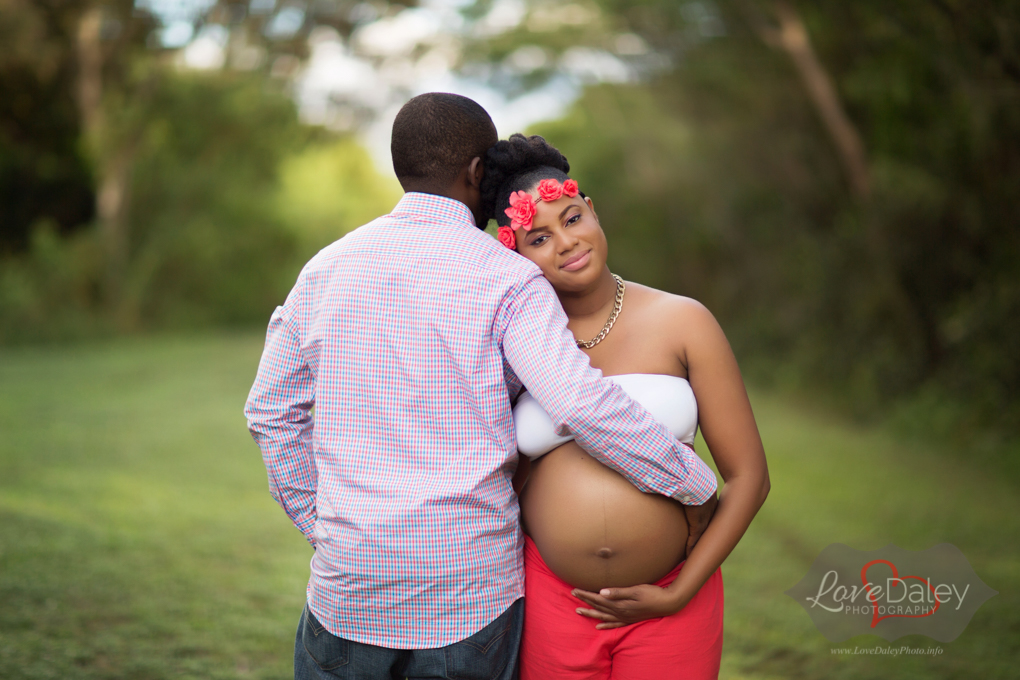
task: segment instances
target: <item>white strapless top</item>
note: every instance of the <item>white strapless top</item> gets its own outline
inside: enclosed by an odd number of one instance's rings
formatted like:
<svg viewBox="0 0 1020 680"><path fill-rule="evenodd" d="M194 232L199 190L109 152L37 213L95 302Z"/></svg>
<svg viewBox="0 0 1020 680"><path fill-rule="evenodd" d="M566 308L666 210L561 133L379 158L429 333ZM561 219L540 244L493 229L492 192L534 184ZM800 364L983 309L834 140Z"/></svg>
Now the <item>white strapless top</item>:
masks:
<svg viewBox="0 0 1020 680"><path fill-rule="evenodd" d="M606 378L617 383L635 400L647 409L655 419L667 427L678 440L689 445L693 445L698 425L697 403L692 389L687 379L661 374L624 374ZM573 435L557 435L548 412L526 391L519 399L513 410L514 421L519 452L534 460L561 445L574 439Z"/></svg>

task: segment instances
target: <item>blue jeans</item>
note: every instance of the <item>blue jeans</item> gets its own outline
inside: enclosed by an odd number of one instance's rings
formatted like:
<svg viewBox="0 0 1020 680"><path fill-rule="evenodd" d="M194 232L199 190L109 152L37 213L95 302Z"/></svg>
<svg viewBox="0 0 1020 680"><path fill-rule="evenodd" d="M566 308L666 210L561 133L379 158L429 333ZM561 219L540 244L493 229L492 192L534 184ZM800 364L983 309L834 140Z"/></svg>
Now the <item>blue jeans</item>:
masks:
<svg viewBox="0 0 1020 680"><path fill-rule="evenodd" d="M321 625L305 604L296 634L294 670L296 680L311 680L336 678L365 680L415 680L421 678L472 680L516 680L518 673L517 660L524 619L524 601L521 597L492 622L470 637L445 647L421 650L398 650L361 643L334 636Z"/></svg>

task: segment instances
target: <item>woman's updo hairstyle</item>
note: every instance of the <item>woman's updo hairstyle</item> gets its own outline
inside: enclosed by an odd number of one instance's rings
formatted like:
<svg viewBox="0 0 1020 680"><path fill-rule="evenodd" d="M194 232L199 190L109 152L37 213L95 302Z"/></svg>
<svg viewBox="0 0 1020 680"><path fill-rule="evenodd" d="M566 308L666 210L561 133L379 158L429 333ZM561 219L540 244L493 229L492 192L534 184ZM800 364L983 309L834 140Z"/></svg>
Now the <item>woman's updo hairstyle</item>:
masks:
<svg viewBox="0 0 1020 680"><path fill-rule="evenodd" d="M557 149L549 144L539 135L525 136L516 132L507 140L499 141L487 151L484 164L485 171L480 188L482 207L485 215L496 220L499 226L508 226L512 220L504 212L509 206L510 195L515 191L530 190L543 179L551 178L562 182L568 179L569 162Z"/></svg>

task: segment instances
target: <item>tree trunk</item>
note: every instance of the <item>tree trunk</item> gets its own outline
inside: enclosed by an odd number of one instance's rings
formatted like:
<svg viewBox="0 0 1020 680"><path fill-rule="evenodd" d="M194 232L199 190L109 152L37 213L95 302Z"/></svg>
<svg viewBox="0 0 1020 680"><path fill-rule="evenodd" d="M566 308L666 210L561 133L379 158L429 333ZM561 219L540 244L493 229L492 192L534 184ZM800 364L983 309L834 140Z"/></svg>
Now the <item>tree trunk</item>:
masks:
<svg viewBox="0 0 1020 680"><path fill-rule="evenodd" d="M90 7L84 11L79 21L76 45L78 68L77 97L80 115L86 134L92 135L98 132L102 126L102 56L100 43L102 20L102 10L98 7Z"/></svg>
<svg viewBox="0 0 1020 680"><path fill-rule="evenodd" d="M759 32L767 44L782 49L789 55L806 90L835 147L842 167L853 195L859 199L868 199L871 190L870 174L863 145L856 127L846 114L832 81L813 49L806 29L796 9L786 0L776 0L774 4L775 15L779 23L778 30L757 20Z"/></svg>
<svg viewBox="0 0 1020 680"><path fill-rule="evenodd" d="M78 67L77 99L85 136L92 153L97 173L97 192L96 205L99 229L107 260L104 287L104 299L112 312L119 305L127 258L127 212L130 171L133 154L132 145L127 144L118 149L111 149L112 139L108 132L103 107L103 82L102 75L103 59L101 42L102 8L93 5L84 11L79 22L76 45Z"/></svg>

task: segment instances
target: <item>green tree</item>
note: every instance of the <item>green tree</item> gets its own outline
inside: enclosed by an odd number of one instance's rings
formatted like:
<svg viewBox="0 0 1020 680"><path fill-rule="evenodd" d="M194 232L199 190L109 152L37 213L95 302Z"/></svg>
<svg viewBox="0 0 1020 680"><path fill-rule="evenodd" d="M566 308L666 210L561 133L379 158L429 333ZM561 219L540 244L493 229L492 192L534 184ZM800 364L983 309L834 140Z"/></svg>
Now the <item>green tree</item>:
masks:
<svg viewBox="0 0 1020 680"><path fill-rule="evenodd" d="M266 13L246 2L220 1L191 18L198 29L215 25L229 33L226 67L206 73L179 70L173 51L163 48L157 19L144 10L156 4L123 0L87 2L0 0L0 145L0 339L10 341L158 327L245 323L264 319L285 294L303 258L350 229L392 207L393 187L380 182L361 150L351 141L299 125L285 77L306 54L308 33L322 24L350 34L350 6L326 1L309 8L281 5ZM301 20L284 32L271 29L276 18L288 12Z"/></svg>
<svg viewBox="0 0 1020 680"><path fill-rule="evenodd" d="M766 367L761 374L829 387L849 403L877 405L934 393L966 405L950 428L989 422L1019 428L1020 361L1010 347L1020 331L1020 236L1015 216L1020 208L1020 62L1014 46L1020 42L1020 8L1006 2L812 3L759 2L675 3L652 1L600 3L610 32L592 32L584 38L611 48L612 32L633 32L671 64L641 85L591 89L564 122L537 127L565 149L610 226L618 268L706 302L719 315L748 363Z"/></svg>

